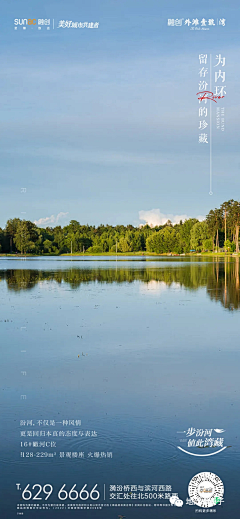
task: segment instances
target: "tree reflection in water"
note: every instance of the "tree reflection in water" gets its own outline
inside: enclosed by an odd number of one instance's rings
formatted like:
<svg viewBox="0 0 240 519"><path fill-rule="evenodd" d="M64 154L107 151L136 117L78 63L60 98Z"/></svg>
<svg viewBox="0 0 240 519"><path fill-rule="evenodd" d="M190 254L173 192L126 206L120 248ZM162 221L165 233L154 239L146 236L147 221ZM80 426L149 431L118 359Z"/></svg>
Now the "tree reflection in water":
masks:
<svg viewBox="0 0 240 519"><path fill-rule="evenodd" d="M206 287L207 293L211 300L220 301L224 308L231 310L236 310L240 307L239 288L239 258L226 257L222 260L214 257L213 261L205 261L181 263L180 262L172 263L168 265L159 263L159 266L147 266L146 262L144 267L125 266L118 264L117 268L108 268L103 267L95 268L76 268L52 270L22 269L0 270L0 281L6 281L8 289L15 292L28 290L32 289L41 282L55 282L59 284L64 283L69 285L72 289L76 289L83 284L95 282L106 284L121 283L132 283L137 281L146 284L152 281L161 282L165 283L169 288L175 283L191 291L196 290L201 287Z"/></svg>

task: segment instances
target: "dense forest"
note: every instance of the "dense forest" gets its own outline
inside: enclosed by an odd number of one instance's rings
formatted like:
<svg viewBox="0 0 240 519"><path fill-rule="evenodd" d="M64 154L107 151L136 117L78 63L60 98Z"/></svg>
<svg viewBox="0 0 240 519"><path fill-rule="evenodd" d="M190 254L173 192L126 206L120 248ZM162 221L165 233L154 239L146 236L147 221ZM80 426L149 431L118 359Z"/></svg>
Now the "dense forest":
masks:
<svg viewBox="0 0 240 519"><path fill-rule="evenodd" d="M173 225L169 219L164 225L153 227L146 225L138 227L119 225L115 226L107 225L92 226L88 225L82 225L75 220L71 220L69 225L43 228L37 227L33 222L14 218L8 220L4 229L0 229L0 252L4 254L9 253L34 254L38 255L45 254L83 253L85 252L94 254L105 253L116 253L145 252L161 254L169 253L182 254L182 253L223 250L230 252L239 251L240 202L230 200L223 203L220 207L210 211L203 222L193 218L182 221L178 224Z"/></svg>

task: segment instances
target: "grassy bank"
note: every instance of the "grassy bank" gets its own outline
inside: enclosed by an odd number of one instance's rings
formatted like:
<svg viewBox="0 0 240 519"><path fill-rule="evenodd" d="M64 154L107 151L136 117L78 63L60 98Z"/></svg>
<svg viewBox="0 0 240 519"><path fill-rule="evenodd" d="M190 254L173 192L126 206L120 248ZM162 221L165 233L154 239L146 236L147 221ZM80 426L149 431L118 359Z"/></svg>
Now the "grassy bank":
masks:
<svg viewBox="0 0 240 519"><path fill-rule="evenodd" d="M84 253L82 252L58 254L48 253L44 253L40 255L36 255L28 253L24 254L20 254L0 253L0 257L6 257L19 258L19 259L27 257L46 257L50 256L63 257L79 257L77 256L86 257L107 257L105 256L114 257L123 257L128 256L141 257L145 256L168 257L180 257L178 258L187 257L234 257L239 257L240 253L227 253L221 252L215 253L211 252L193 253L178 254L174 253L166 253L160 254L153 252L142 251L136 252L124 252L126 253L118 252L117 254L113 252L93 253L85 251Z"/></svg>

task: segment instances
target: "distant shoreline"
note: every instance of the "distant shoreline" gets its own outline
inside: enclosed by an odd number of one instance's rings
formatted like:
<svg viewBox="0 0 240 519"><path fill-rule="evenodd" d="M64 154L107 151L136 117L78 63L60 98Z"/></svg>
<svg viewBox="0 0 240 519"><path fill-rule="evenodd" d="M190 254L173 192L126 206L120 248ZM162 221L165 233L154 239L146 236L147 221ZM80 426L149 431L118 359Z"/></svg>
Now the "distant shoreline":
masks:
<svg viewBox="0 0 240 519"><path fill-rule="evenodd" d="M55 254L51 253L35 254L26 253L26 254L17 253L13 254L7 253L0 253L0 257L10 257L14 258L33 257L61 257L100 257L104 256L115 257L126 257L131 256L138 257L142 257L146 256L151 257L173 257L181 258L192 257L226 257L239 257L240 253L223 252L219 252L213 253L214 252L190 253L184 253L180 254L172 253L161 253L161 254L153 252L138 252L116 253L112 252L94 253L90 253L86 252L72 253Z"/></svg>

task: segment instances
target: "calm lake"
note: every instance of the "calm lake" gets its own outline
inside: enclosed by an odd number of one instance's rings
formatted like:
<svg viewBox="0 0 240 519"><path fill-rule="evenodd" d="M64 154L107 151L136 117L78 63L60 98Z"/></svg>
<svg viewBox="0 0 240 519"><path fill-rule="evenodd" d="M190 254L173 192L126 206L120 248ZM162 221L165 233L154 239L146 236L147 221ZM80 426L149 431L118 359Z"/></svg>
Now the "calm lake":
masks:
<svg viewBox="0 0 240 519"><path fill-rule="evenodd" d="M1 518L12 519L19 514L31 518L68 519L74 517L112 519L119 517L157 519L194 518L199 506L186 504L189 481L199 472L211 472L220 476L225 488L224 503L206 511L215 511L215 517L236 519L239 513L239 387L240 315L239 258L226 259L133 257L48 257L20 259L1 257L0 265L1 405L2 409L1 430ZM79 493L86 483L88 492L97 484L100 499L74 499L58 499L58 492L65 483L67 492L75 485ZM181 507L171 506L166 494L170 488L185 504ZM142 490L159 496L140 500L132 496ZM28 484L33 497L41 490L37 499L24 499L30 495L21 493ZM46 494L41 489L47 484L53 487L52 493L46 501ZM205 445L205 438L218 439L220 445ZM203 441L189 446L189 439ZM21 505L30 507L29 503L36 508L16 508ZM59 509L49 505L62 505Z"/></svg>

